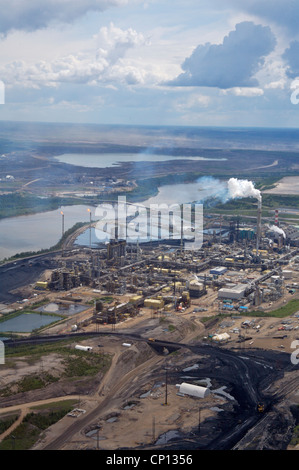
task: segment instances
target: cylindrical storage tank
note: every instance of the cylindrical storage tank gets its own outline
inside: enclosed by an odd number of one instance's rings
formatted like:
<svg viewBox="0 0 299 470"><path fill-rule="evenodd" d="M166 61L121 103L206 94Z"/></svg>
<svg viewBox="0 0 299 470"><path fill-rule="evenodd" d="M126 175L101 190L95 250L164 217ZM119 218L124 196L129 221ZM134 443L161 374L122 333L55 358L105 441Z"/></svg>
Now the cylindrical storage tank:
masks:
<svg viewBox="0 0 299 470"><path fill-rule="evenodd" d="M163 300L153 299L145 299L144 304L145 307L154 308L159 309L164 307L164 302Z"/></svg>
<svg viewBox="0 0 299 470"><path fill-rule="evenodd" d="M75 349L85 351L91 351L92 349L93 348L89 346L85 346L77 345L76 344Z"/></svg>
<svg viewBox="0 0 299 470"><path fill-rule="evenodd" d="M179 393L185 394L201 398L205 398L210 394L210 390L208 388L191 384L187 383L183 383L179 385L176 386L179 388Z"/></svg>

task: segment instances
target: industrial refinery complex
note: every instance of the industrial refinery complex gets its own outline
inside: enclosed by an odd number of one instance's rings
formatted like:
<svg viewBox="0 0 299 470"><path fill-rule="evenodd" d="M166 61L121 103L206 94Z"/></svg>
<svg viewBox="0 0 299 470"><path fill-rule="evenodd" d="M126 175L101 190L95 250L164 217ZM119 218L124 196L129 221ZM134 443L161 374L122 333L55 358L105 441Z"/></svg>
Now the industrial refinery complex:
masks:
<svg viewBox="0 0 299 470"><path fill-rule="evenodd" d="M107 454L115 465L119 454L139 457L139 451L147 451L156 456L155 465L163 454L181 456L180 464L188 464L185 458L200 450L299 450L299 179L297 129L197 127L195 115L200 111L209 126L209 110L197 99L184 103L185 91L176 94L176 103L192 126L151 126L16 122L2 121L0 138L0 450L97 450L100 462ZM111 28L119 54L136 45L132 33L120 35L116 28ZM124 120L135 113L134 101L123 103ZM235 90L227 96L245 104L250 100ZM72 119L79 108L70 106L68 110ZM109 92L120 98L122 93L112 87ZM145 102L143 114L155 103ZM200 57L193 53L188 65ZM171 116L174 105L163 113ZM253 93L252 103L262 96ZM57 94L54 105L60 107Z"/></svg>
<svg viewBox="0 0 299 470"><path fill-rule="evenodd" d="M209 301L207 307L215 313L233 312L242 313L260 309L267 309L269 304L283 298L286 293L292 294L296 292L299 267L298 229L286 224L280 225L277 212L272 224L262 222L261 213L261 204L258 203L256 223L245 224L238 221L208 216L204 220L204 234L202 248L195 250L185 250L183 237L176 240L161 239L143 243L129 243L124 239L114 239L96 248L87 246L79 247L75 243L73 248L65 249L55 259L55 268L47 272L47 276L36 282L33 288L35 293L71 293L83 287L90 287L91 297L95 298L93 315L89 320L101 324L116 324L123 321L128 317L136 316L142 307L150 308L154 314L164 312L178 312L191 307L194 302L206 304L207 293L213 293L213 301ZM112 306L97 299L108 295L117 296L119 300ZM86 231L95 230L91 226ZM122 303L123 298L129 299Z"/></svg>
<svg viewBox="0 0 299 470"><path fill-rule="evenodd" d="M3 265L0 272L11 302L2 300L1 312L3 343L9 355L21 348L48 344L52 347L31 365L25 348L21 369L8 365L4 371L5 388L1 388L0 411L4 415L43 404L51 407L67 397L75 403L64 418L52 426L31 445L36 449L226 449L285 448L290 444L297 417L289 411L298 404L298 370L292 349L299 336L299 309L296 305L299 285L299 232L297 227L281 221L276 210L272 220L262 218L262 197L258 197L256 207L256 216L245 222L238 217L213 215L209 210L204 212L202 242L200 248L192 249L192 240L185 241L183 234L175 239L162 238L134 243L119 235L119 226L115 230L116 237L104 243L92 244L91 239L97 223L92 221L65 240L61 250L26 258ZM55 315L51 322L27 333L4 327L11 314L39 314L40 318ZM25 393L18 391L15 381L18 376L21 381L33 374L43 378L46 370L52 381ZM67 382L65 374L66 362L63 358L66 352L77 361L85 361L85 371ZM111 361L109 368L83 380L83 376L100 358ZM78 244L79 236L86 231L87 245ZM17 276L25 272L30 282L21 282ZM5 443L11 427L0 438ZM282 438L279 430L283 426L287 429ZM272 430L265 434L263 424ZM194 242L198 234L194 231Z"/></svg>

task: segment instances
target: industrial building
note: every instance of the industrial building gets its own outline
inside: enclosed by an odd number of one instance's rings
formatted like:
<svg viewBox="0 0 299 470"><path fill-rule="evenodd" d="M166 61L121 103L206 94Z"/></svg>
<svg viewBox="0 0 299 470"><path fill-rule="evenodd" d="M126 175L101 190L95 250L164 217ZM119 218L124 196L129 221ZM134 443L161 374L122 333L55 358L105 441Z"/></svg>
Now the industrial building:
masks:
<svg viewBox="0 0 299 470"><path fill-rule="evenodd" d="M240 300L244 298L249 287L245 284L239 284L232 287L224 287L218 290L218 298L223 299L225 299Z"/></svg>
<svg viewBox="0 0 299 470"><path fill-rule="evenodd" d="M164 301L161 299L145 299L144 302L144 306L149 308L156 309L156 310L160 309L164 307Z"/></svg>
<svg viewBox="0 0 299 470"><path fill-rule="evenodd" d="M210 274L219 276L225 274L228 269L228 268L220 266L218 267L213 268L210 270Z"/></svg>
<svg viewBox="0 0 299 470"><path fill-rule="evenodd" d="M126 256L126 241L124 240L111 240L107 245L107 259L109 260L121 258Z"/></svg>

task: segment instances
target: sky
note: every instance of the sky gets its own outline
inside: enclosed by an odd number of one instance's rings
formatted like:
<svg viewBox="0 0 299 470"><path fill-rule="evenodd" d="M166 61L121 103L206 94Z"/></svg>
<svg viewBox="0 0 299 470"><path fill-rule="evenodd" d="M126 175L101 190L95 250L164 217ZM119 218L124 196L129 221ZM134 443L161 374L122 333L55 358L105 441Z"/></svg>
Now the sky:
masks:
<svg viewBox="0 0 299 470"><path fill-rule="evenodd" d="M27 121L170 126L299 127L299 32L298 28L299 2L295 0L81 0L70 0L0 0L0 121Z"/></svg>

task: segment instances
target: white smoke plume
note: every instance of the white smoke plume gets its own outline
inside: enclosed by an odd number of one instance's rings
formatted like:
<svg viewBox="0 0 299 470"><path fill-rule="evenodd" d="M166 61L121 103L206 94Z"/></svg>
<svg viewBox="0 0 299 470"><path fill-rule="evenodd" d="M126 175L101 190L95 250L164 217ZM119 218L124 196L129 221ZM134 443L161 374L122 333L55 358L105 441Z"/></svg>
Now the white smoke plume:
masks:
<svg viewBox="0 0 299 470"><path fill-rule="evenodd" d="M270 226L267 227L272 231L276 232L282 235L285 240L286 236L286 235L284 231L282 231L284 230L274 225Z"/></svg>
<svg viewBox="0 0 299 470"><path fill-rule="evenodd" d="M230 178L227 184L228 186L229 197L233 199L236 198L250 197L254 197L260 201L261 201L261 192L257 189L254 186L253 182L251 181L245 180L241 180L234 178Z"/></svg>
<svg viewBox="0 0 299 470"><path fill-rule="evenodd" d="M246 180L240 180L236 178L231 178L226 182L222 180L216 179L212 177L205 176L198 179L197 181L198 185L199 196L196 201L202 203L210 199L217 199L224 203L225 203L232 199L239 198L252 197L256 198L261 206L262 200L261 192L255 188L253 182Z"/></svg>

